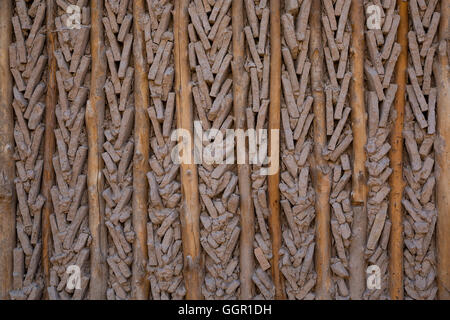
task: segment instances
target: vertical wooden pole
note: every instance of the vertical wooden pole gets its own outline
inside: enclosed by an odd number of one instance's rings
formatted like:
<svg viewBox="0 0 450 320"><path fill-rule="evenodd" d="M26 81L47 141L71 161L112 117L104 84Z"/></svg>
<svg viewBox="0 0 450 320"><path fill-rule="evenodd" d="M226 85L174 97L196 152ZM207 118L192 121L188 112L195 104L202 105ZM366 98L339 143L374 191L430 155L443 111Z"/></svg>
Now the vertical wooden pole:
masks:
<svg viewBox="0 0 450 320"><path fill-rule="evenodd" d="M148 256L147 249L147 232L146 228L148 215L147 211L148 183L146 175L149 170L149 166L148 162L149 156L150 127L147 112L147 108L149 104L149 86L148 86L146 57L144 37L144 21L145 7L143 0L137 0L133 2L133 16L134 36L133 55L135 70L135 88L134 92L135 108L135 128L134 132L135 142L135 146L133 166L133 197L132 201L133 213L132 215L133 227L136 233L136 239L133 244L133 251L134 257L133 262L132 285L132 298L142 300L148 299L149 293L149 281L146 275L146 269Z"/></svg>
<svg viewBox="0 0 450 320"><path fill-rule="evenodd" d="M437 82L438 88L437 111L437 140L435 144L436 168L437 189L436 194L438 214L437 225L437 249L438 273L437 277L438 281L438 297L442 300L450 300L450 198L449 194L450 186L450 84L449 61L449 50L450 31L449 26L450 4L450 0L441 0L441 15L439 36L440 40L438 61L439 78Z"/></svg>
<svg viewBox="0 0 450 320"><path fill-rule="evenodd" d="M254 257L253 253L254 229L254 211L251 193L250 166L247 162L249 157L246 149L246 164L238 164L238 173L240 197L240 220L242 229L240 239L240 298L247 301L253 297L253 286L252 275L254 271ZM247 101L248 77L244 70L245 54L245 38L243 30L244 24L244 15L243 0L233 0L232 7L233 57L232 67L233 77L233 92L235 129L240 129L245 130L246 126L246 121L245 109Z"/></svg>
<svg viewBox="0 0 450 320"><path fill-rule="evenodd" d="M364 86L364 64L365 46L364 31L365 19L363 2L359 0L352 0L350 16L352 31L352 52L350 56L352 76L350 87L350 103L352 110L351 117L352 121L353 141L353 159L352 186L352 200L354 216L352 227L352 240L350 246L349 260L350 276L349 282L350 294L351 299L358 300L362 299L365 288L365 272L364 249L366 244L367 222L367 178L365 164L367 158L365 148L367 141L367 134L366 130L367 122L367 116L365 107Z"/></svg>
<svg viewBox="0 0 450 320"><path fill-rule="evenodd" d="M311 6L310 27L311 25L310 46L311 74L311 83L314 101L314 162L312 170L313 183L315 191L316 229L315 265L317 274L316 293L317 299L330 299L331 278L330 269L331 246L330 229L330 210L329 199L331 188L331 170L322 154L327 142L326 131L325 108L325 100L323 88L323 76L324 72L323 63L323 50L321 24L321 1L313 1Z"/></svg>
<svg viewBox="0 0 450 320"><path fill-rule="evenodd" d="M279 0L270 0L270 46L271 50L270 63L270 97L268 133L269 145L269 157L272 161L271 166L275 165L279 166L279 145L272 147L273 134L279 137L280 123L281 89L281 4ZM275 299L284 299L285 295L283 284L279 267L279 251L281 247L280 199L279 188L280 175L279 168L276 173L268 176L268 195L270 212L269 223L272 239L272 250L273 254L272 263L272 275L275 286ZM276 154L271 154L273 150ZM274 139L278 142L280 139Z"/></svg>
<svg viewBox="0 0 450 320"><path fill-rule="evenodd" d="M188 29L189 19L188 10L189 0L177 0L175 3L174 26L175 55L175 74L177 127L188 132L191 139L191 146L190 150L183 149L183 152L188 152L192 161L189 163L181 162L182 203L181 216L183 249L184 259L184 276L186 291L186 299L191 300L195 300L202 299L201 289L202 275L201 277L200 251L200 228L199 224L200 208L199 199L197 166L193 162L194 157L193 132L193 111L191 97L192 86L190 80L190 71L188 55Z"/></svg>
<svg viewBox="0 0 450 320"><path fill-rule="evenodd" d="M44 297L47 298L47 289L50 284L50 269L51 239L50 216L53 210L50 191L53 185L54 179L54 173L52 160L55 149L55 140L54 131L56 123L55 111L57 100L56 70L57 66L54 54L56 47L55 17L56 5L54 0L47 0L46 14L47 46L48 63L47 86L45 115L44 158L44 163L42 181L42 193L46 200L42 213L42 221L41 225L42 229L42 263L43 267L45 284Z"/></svg>
<svg viewBox="0 0 450 320"><path fill-rule="evenodd" d="M103 173L102 175L103 162L101 157L103 141L103 125L105 102L104 86L106 78L106 62L103 26L102 22L103 10L103 0L91 0L91 31L90 40L92 60L91 79L91 84L88 104L86 110L86 126L88 138L88 170L87 179L89 214L89 225L92 238L91 251L91 256L90 300L106 299L107 281L108 272L106 263L107 251L107 236L104 217L104 203L101 196L103 187Z"/></svg>
<svg viewBox="0 0 450 320"><path fill-rule="evenodd" d="M13 135L14 125L12 106L12 79L9 67L9 46L12 40L12 26L11 22L12 8L12 1L2 1L0 4L0 300L5 300L9 298L9 292L12 288L13 258L13 251L15 244L15 202L14 185L15 165L13 156L14 150L14 139Z"/></svg>
<svg viewBox="0 0 450 320"><path fill-rule="evenodd" d="M391 189L389 200L389 215L392 223L389 248L390 256L389 264L390 280L390 298L394 300L403 300L403 224L402 199L404 186L403 177L403 134L402 134L404 123L405 103L406 73L408 61L408 41L407 37L408 29L408 1L397 0L400 16L400 22L397 35L397 41L401 46L401 52L397 62L395 71L398 88L394 103L394 108L396 116L391 133L391 142L390 161L393 172L391 174L389 182Z"/></svg>

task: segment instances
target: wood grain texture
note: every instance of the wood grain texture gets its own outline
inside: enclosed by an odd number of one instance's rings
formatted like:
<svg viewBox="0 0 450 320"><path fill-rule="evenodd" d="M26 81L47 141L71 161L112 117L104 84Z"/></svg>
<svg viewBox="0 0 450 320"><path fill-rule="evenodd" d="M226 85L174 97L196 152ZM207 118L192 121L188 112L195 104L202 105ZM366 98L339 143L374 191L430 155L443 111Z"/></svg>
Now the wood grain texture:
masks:
<svg viewBox="0 0 450 320"><path fill-rule="evenodd" d="M281 5L279 0L270 0L270 7L271 12L270 19L270 44L271 53L270 68L270 96L268 134L269 144L269 157L272 161L270 165L277 168L279 164L279 142L281 95L281 22ZM280 200L279 188L280 174L278 169L276 173L268 176L268 193L270 213L269 220L269 224L272 240L272 247L273 257L271 262L272 268L272 276L275 287L275 299L283 299L285 295L285 291L283 287L283 279L280 272L279 265L279 250L281 246ZM275 150L271 144L275 142L277 144Z"/></svg>
<svg viewBox="0 0 450 320"><path fill-rule="evenodd" d="M195 300L202 299L201 288L202 279L200 258L200 230L199 221L200 209L199 198L197 166L191 160L191 163L181 163L182 200L181 216L184 264L184 272L186 292L186 299L191 300ZM180 0L175 3L174 28L175 54L175 74L177 127L186 130L192 138L193 136L193 114L189 64L188 53L188 21L189 17L188 12L189 0ZM191 159L193 159L193 144L191 144L191 150L185 150L191 154Z"/></svg>
<svg viewBox="0 0 450 320"><path fill-rule="evenodd" d="M147 251L147 225L148 215L147 211L148 185L146 174L149 170L149 146L150 126L147 111L147 107L149 103L149 89L147 75L146 55L144 41L144 15L145 9L143 0L138 0L133 2L133 9L134 45L133 50L135 70L134 74L135 78L135 88L134 92L135 106L135 125L134 130L135 144L135 148L133 164L133 213L132 215L133 227L136 233L136 239L133 244L133 252L134 256L133 260L132 281L132 298L142 300L148 299L149 293L149 281L146 275L146 269L148 256Z"/></svg>
<svg viewBox="0 0 450 320"><path fill-rule="evenodd" d="M437 141L435 145L436 151L436 169L437 187L436 194L438 214L437 225L437 237L436 241L438 254L438 298L444 300L450 300L450 238L449 234L450 226L450 198L449 194L450 186L450 85L449 62L449 49L450 33L449 26L450 4L450 0L441 0L441 18L439 36L440 41L438 63L439 74L438 85L437 116Z"/></svg>
<svg viewBox="0 0 450 320"><path fill-rule="evenodd" d="M327 142L326 131L325 102L325 98L323 88L323 75L324 71L323 64L324 61L322 41L321 12L321 1L313 1L311 9L310 24L311 28L310 45L309 52L311 64L311 84L314 101L313 103L314 117L314 163L312 167L312 180L315 191L316 225L316 241L315 264L317 275L316 294L316 298L320 300L330 299L331 278L330 265L331 247L330 224L330 209L329 200L331 188L331 170L328 165L322 154Z"/></svg>
<svg viewBox="0 0 450 320"><path fill-rule="evenodd" d="M92 238L91 251L90 257L91 261L90 300L106 299L107 277L108 270L106 265L107 249L107 236L105 224L104 209L104 202L101 195L103 190L103 176L101 173L103 166L103 161L101 156L104 137L103 132L103 124L105 105L105 97L104 88L106 77L106 71L107 67L106 62L104 39L104 33L102 21L103 11L103 0L91 0L91 36L90 40L92 60L91 83L89 96L89 100L86 110L86 124L88 139L88 170L87 179L89 214L89 226Z"/></svg>
<svg viewBox="0 0 450 320"><path fill-rule="evenodd" d="M255 231L254 226L255 221L253 203L251 193L250 166L248 163L248 151L246 148L245 153L246 163L238 165L238 173L240 197L240 219L241 223L240 250L240 299L251 299L253 296L253 288L252 275L254 271L254 265L253 244ZM245 44L244 25L244 8L242 0L233 0L232 6L233 56L232 68L233 74L233 99L235 123L235 129L241 129L245 130L245 126L246 119L245 112L247 97L246 87L243 82L244 80Z"/></svg>
<svg viewBox="0 0 450 320"><path fill-rule="evenodd" d="M400 22L397 35L397 41L401 46L401 51L395 71L398 88L394 102L394 108L396 116L391 133L391 150L389 155L392 172L389 182L391 189L389 201L389 214L392 224L389 247L390 255L389 269L390 273L390 295L392 300L399 300L403 299L403 211L401 202L404 187L403 174L403 129L405 109L406 73L408 61L408 3L400 0L398 2L400 18Z"/></svg>
<svg viewBox="0 0 450 320"><path fill-rule="evenodd" d="M364 34L364 7L362 1L357 0L353 0L351 5L350 20L352 28L351 45L353 53L350 58L352 77L350 85L350 100L353 137L353 148L352 199L353 208L352 241L350 246L349 263L350 272L349 286L351 299L362 299L365 287L365 269L364 256L362 250L365 246L367 223L367 186L366 159L367 159L365 147L367 143L367 116L365 103L364 72L365 41Z"/></svg>
<svg viewBox="0 0 450 320"><path fill-rule="evenodd" d="M13 258L13 250L15 246L15 196L14 187L15 167L13 155L14 149L14 139L13 135L14 125L12 102L12 88L13 82L9 68L9 46L12 40L12 27L11 23L12 7L12 1L4 1L0 3L0 300L4 300L9 299L9 292L12 288Z"/></svg>
<svg viewBox="0 0 450 320"><path fill-rule="evenodd" d="M56 123L55 116L55 111L57 99L56 70L57 66L54 54L56 47L55 18L56 4L54 0L47 0L46 16L47 30L47 46L48 64L47 85L46 100L45 123L44 148L44 165L42 179L42 194L47 199L44 205L42 213L42 262L44 273L45 286L48 287L50 279L50 264L51 246L52 244L51 239L50 216L53 210L50 191L54 182L54 172L52 160L55 149L55 138L54 131ZM44 297L47 296L47 290L44 290Z"/></svg>

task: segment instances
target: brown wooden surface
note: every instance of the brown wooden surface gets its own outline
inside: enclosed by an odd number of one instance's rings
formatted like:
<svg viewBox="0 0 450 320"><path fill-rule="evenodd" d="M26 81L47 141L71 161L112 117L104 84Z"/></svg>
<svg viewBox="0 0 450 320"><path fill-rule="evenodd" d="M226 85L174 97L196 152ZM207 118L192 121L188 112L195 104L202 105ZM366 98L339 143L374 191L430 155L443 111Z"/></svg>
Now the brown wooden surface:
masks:
<svg viewBox="0 0 450 320"><path fill-rule="evenodd" d="M146 275L146 269L148 256L147 249L147 231L146 229L148 217L147 209L148 189L148 183L146 175L149 170L149 164L148 164L150 144L150 127L147 110L149 103L149 89L147 75L147 70L145 46L143 28L144 30L143 20L145 12L145 5L143 0L137 0L133 2L133 15L134 41L133 48L135 72L135 88L134 92L135 108L135 126L134 130L135 146L133 165L133 195L132 204L133 210L132 219L134 231L136 232L136 239L133 244L133 256L132 279L131 283L132 287L132 298L142 300L148 299L149 293L149 281Z"/></svg>
<svg viewBox="0 0 450 320"><path fill-rule="evenodd" d="M394 108L396 116L391 133L391 150L389 155L392 172L389 182L391 189L389 201L389 214L392 224L390 236L389 250L390 254L389 266L390 278L390 297L394 300L403 300L403 216L402 199L404 186L403 175L403 131L405 107L406 74L408 62L408 3L401 0L397 0L400 16L400 22L397 35L397 41L401 46L401 52L397 62L395 72L396 82L398 88L394 102Z"/></svg>
<svg viewBox="0 0 450 320"><path fill-rule="evenodd" d="M331 249L330 226L330 210L329 199L331 188L331 170L322 154L327 142L325 112L325 98L323 88L323 75L325 71L323 63L323 51L321 21L321 1L313 1L311 7L310 25L311 29L310 42L311 80L311 84L314 101L313 107L314 113L314 153L312 169L312 179L315 192L316 230L315 267L317 273L316 294L316 298L320 300L326 299L330 299L331 280L330 263Z"/></svg>
<svg viewBox="0 0 450 320"><path fill-rule="evenodd" d="M275 154L272 153L272 136L276 134L279 138L280 122L281 90L281 25L280 21L281 17L281 5L279 0L270 0L270 46L271 50L270 69L270 96L268 134L269 143L268 148L269 157L272 161L271 166L279 164L279 145L276 145ZM272 249L273 257L271 262L273 280L275 287L275 299L284 299L285 293L279 266L279 251L281 247L280 198L279 190L280 174L279 169L277 173L268 176L268 196L270 212L269 221L270 229L272 240Z"/></svg>
<svg viewBox="0 0 450 320"><path fill-rule="evenodd" d="M103 0L91 0L91 31L90 40L92 60L91 79L91 83L89 97L89 102L86 109L86 126L88 137L88 170L87 179L89 214L89 225L92 237L91 252L90 256L91 260L90 295L90 299L106 299L108 269L106 264L107 250L107 233L105 225L104 208L104 202L101 195L103 190L103 173L102 175L103 161L101 156L103 141L103 125L105 102L104 86L106 78L106 62L103 27L102 21L103 11Z"/></svg>
<svg viewBox="0 0 450 320"><path fill-rule="evenodd" d="M255 229L255 223L253 203L251 193L250 166L248 163L248 150L246 150L246 163L238 165L238 172L240 199L240 217L241 225L240 248L240 253L239 257L240 261L240 298L246 300L251 299L254 295L252 276L254 271L254 264L253 245ZM245 36L243 31L244 25L244 11L243 0L233 0L232 6L233 56L232 68L233 76L233 100L235 125L235 129L246 129L246 119L245 110L247 103L247 94L248 86L244 82L248 81L248 75L244 74L245 52Z"/></svg>
<svg viewBox="0 0 450 320"><path fill-rule="evenodd" d="M13 258L13 250L15 246L15 197L14 188L15 166L13 155L14 151L14 139L13 135L14 125L14 121L12 107L12 86L13 82L9 68L9 46L12 41L12 26L11 22L12 8L12 1L2 1L0 4L0 151L0 258L0 300L4 300L9 299L9 292L12 288Z"/></svg>
<svg viewBox="0 0 450 320"><path fill-rule="evenodd" d="M364 35L365 21L363 1L357 0L352 0L350 15L350 20L352 28L351 53L350 58L352 77L350 85L350 105L352 109L351 116L353 136L353 148L352 199L354 218L352 226L352 241L350 246L349 261L349 271L350 275L349 282L350 295L351 299L361 299L365 289L365 264L363 250L366 244L367 220L367 176L365 164L367 158L366 153L365 146L367 142L367 118L364 93L364 75L365 41Z"/></svg>
<svg viewBox="0 0 450 320"><path fill-rule="evenodd" d="M438 65L439 75L438 84L437 117L437 140L435 144L436 156L436 171L437 187L436 194L438 214L437 225L437 236L436 240L438 257L438 272L437 276L438 282L438 295L439 299L450 300L450 198L449 194L450 188L450 85L449 62L449 49L450 31L449 26L450 4L450 0L441 0L441 18L440 23L439 38L441 42L438 54Z"/></svg>
<svg viewBox="0 0 450 320"><path fill-rule="evenodd" d="M106 263L108 248L104 214L102 161L103 141L103 124L105 109L104 85L107 73L103 24L103 0L91 0L91 44L92 64L89 100L86 112L86 124L89 146L88 175L89 226L92 237L90 260L90 299L105 299L109 269ZM351 299L362 299L366 283L364 249L366 245L367 227L366 124L364 61L367 56L364 33L365 19L363 1L352 0L350 15L352 38L349 60L352 75L349 98L351 109L353 141L352 182L353 227L349 256L349 287ZM132 218L136 238L133 244L133 259L131 281L131 295L133 299L149 299L149 281L147 277L147 211L149 158L150 125L147 112L150 96L147 77L148 69L144 37L143 14L148 13L144 0L136 0L132 2L134 42L132 60L135 68L134 83L135 87L134 98L135 111ZM317 299L329 299L332 295L330 260L331 255L330 210L331 168L322 153L327 144L324 87L326 70L324 66L322 32L322 1L313 0L309 23L310 37L311 87L314 100L314 149L311 173L315 194L316 234L314 267L317 274L315 293ZM12 286L13 264L13 251L16 246L15 225L16 218L14 142L13 131L15 121L11 106L13 80L9 71L9 47L13 37L11 23L14 1L0 1L0 197L0 299L8 299ZM439 38L441 42L435 57L438 93L437 106L437 132L435 146L436 197L438 216L436 230L438 299L450 299L450 200L448 194L450 187L450 139L449 30L450 0L440 0L437 9L441 14ZM403 135L408 59L408 1L396 0L401 18L397 38L402 48L395 70L395 82L398 86L393 108L393 122L390 138L390 164L393 170L390 178L389 215L392 226L389 245L389 288L391 300L404 299L403 240L403 214L402 201L404 185L403 170L404 143ZM52 240L49 217L53 212L50 191L55 181L52 160L55 150L55 109L58 97L55 74L58 67L54 54L58 40L54 22L57 6L56 0L46 0L46 55L48 59L45 105L45 133L43 151L44 164L41 193L47 199L42 211L42 265L45 284L43 298L47 298L47 288L50 282L50 258L52 254ZM197 166L193 164L182 164L181 169L182 195L181 215L186 299L201 299L203 281L199 218L201 208L199 200ZM191 74L188 55L188 7L194 0L174 0L175 10L174 20L177 127L187 129L192 137L194 116L191 94ZM252 278L255 267L253 248L255 221L250 179L251 167L247 164L238 166L241 223L239 280L241 299L250 299L256 294ZM280 14L284 1L270 0L270 43L271 51L270 74L269 155L279 163L279 145L271 155L271 139L280 128L282 41ZM232 9L233 49L233 94L235 129L246 129L245 108L249 102L244 69L246 48L243 30L246 13L243 0L233 0ZM281 247L280 196L280 171L268 177L269 219L273 257L271 264L276 300L285 298L284 279L279 270L279 251Z"/></svg>
<svg viewBox="0 0 450 320"><path fill-rule="evenodd" d="M56 43L55 20L56 4L54 0L47 0L46 14L47 34L47 45L48 65L45 120L44 153L44 165L42 177L42 193L46 200L42 213L42 262L44 274L45 288L49 287L50 277L50 261L52 241L51 237L50 216L53 212L53 208L51 200L51 195L50 191L53 185L54 177L54 173L52 160L55 149L55 140L54 131L56 123L55 111L57 100L57 95L56 72L57 66L55 57L53 53L56 49ZM44 291L44 297L48 295L46 288Z"/></svg>
<svg viewBox="0 0 450 320"><path fill-rule="evenodd" d="M182 226L183 253L184 255L184 278L186 290L186 299L190 300L202 298L201 289L202 278L201 269L200 229L199 222L200 208L199 199L197 166L193 162L193 113L191 93L192 89L192 85L190 81L190 72L188 54L188 27L189 19L188 10L189 0L180 0L175 2L174 27L175 53L175 80L177 127L187 130L192 138L191 150L184 150L191 154L192 163L181 163L182 201L182 211L180 214Z"/></svg>

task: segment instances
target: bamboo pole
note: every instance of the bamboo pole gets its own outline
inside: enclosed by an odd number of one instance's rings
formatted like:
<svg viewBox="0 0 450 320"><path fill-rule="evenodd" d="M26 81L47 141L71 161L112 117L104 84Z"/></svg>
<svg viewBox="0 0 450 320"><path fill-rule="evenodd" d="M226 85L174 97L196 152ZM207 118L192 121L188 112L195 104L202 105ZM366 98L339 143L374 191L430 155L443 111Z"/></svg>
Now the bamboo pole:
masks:
<svg viewBox="0 0 450 320"><path fill-rule="evenodd" d="M326 131L325 108L325 99L323 89L323 51L321 23L321 1L313 1L311 7L310 25L311 29L310 42L311 78L311 84L314 101L313 110L314 108L314 159L312 169L313 182L315 191L316 229L316 242L315 263L317 275L316 292L317 299L330 299L331 280L330 267L331 248L330 225L330 212L329 199L331 188L331 170L322 154L327 142Z"/></svg>
<svg viewBox="0 0 450 320"><path fill-rule="evenodd" d="M237 165L240 196L240 218L242 231L240 238L240 299L244 300L248 300L252 298L254 294L252 276L254 269L253 243L254 239L254 211L251 193L250 166L248 162L248 150L245 150L246 163ZM235 129L246 130L246 119L245 110L247 98L249 78L244 69L245 55L245 38L243 30L244 24L244 15L243 0L233 0L232 9L233 55L232 71L233 73L233 86Z"/></svg>
<svg viewBox="0 0 450 320"><path fill-rule="evenodd" d="M146 275L146 268L148 256L147 249L147 217L148 183L146 175L149 170L149 166L148 162L149 156L150 125L146 109L149 103L149 86L148 86L146 57L144 37L144 22L145 6L143 0L137 0L133 2L133 16L134 36L133 55L135 70L135 88L134 92L135 108L135 127L134 131L135 145L133 168L133 197L132 202L133 212L132 219L134 231L136 232L136 239L133 244L133 268L131 286L132 284L132 299L147 300L149 295L149 281Z"/></svg>
<svg viewBox="0 0 450 320"><path fill-rule="evenodd" d="M350 245L349 262L350 273L349 286L351 299L356 300L361 300L365 289L365 270L364 249L366 244L367 222L367 176L365 167L366 157L365 146L367 142L367 134L366 130L367 122L367 116L365 107L364 86L364 60L365 50L364 27L364 6L362 1L358 0L352 0L350 16L352 31L352 53L350 57L352 73L353 75L350 86L350 103L352 110L351 115L352 119L353 143L353 157L352 188L352 200L354 216L352 227L352 240Z"/></svg>
<svg viewBox="0 0 450 320"><path fill-rule="evenodd" d="M268 148L269 158L272 161L271 166L279 166L279 139L280 121L281 89L281 5L279 0L270 0L270 47L271 51L270 62L270 97L268 134L269 144ZM280 176L279 167L276 173L268 176L268 196L270 212L269 223L272 239L272 250L273 256L272 261L272 275L275 287L275 299L284 299L285 295L284 288L279 267L279 251L281 247L280 199L279 188ZM276 135L275 139L277 143L276 147L272 147L273 139L273 135ZM273 150L276 154L271 154Z"/></svg>
<svg viewBox="0 0 450 320"><path fill-rule="evenodd" d="M407 37L408 29L408 2L397 0L400 16L400 22L397 35L397 41L401 46L401 52L397 62L395 71L398 88L394 103L394 108L396 116L391 133L391 138L390 163L393 171L390 177L389 183L391 188L389 200L389 215L392 223L389 248L390 256L389 264L390 280L390 297L394 300L403 300L403 224L402 199L404 186L403 177L403 134L402 134L404 122L406 75L408 60L408 41Z"/></svg>
<svg viewBox="0 0 450 320"><path fill-rule="evenodd" d="M199 223L200 209L198 185L198 177L197 168L193 161L181 163L182 204L181 215L183 249L184 261L184 277L186 289L186 299L191 300L195 300L202 299L201 288L202 277L201 272L200 228ZM188 10L189 0L180 0L175 2L174 27L175 55L175 72L177 128L182 129L188 132L192 142L193 138L193 111L191 97L190 69L188 55L188 27L189 21ZM193 159L194 150L193 142L188 150L184 149L183 152L188 152L192 161Z"/></svg>
<svg viewBox="0 0 450 320"><path fill-rule="evenodd" d="M89 214L89 226L92 238L91 251L91 256L90 299L96 300L101 299L105 299L106 295L108 270L106 265L107 249L107 236L104 215L104 203L101 196L104 183L102 174L103 162L101 156L103 141L103 125L105 102L104 86L106 78L106 62L103 26L102 22L103 10L103 0L91 0L91 29L90 40L92 60L91 81L89 99L86 110L86 126L88 138L88 170L87 179Z"/></svg>
<svg viewBox="0 0 450 320"><path fill-rule="evenodd" d="M50 259L52 242L51 237L50 216L53 211L50 191L54 182L54 173L52 160L55 149L55 140L54 131L56 123L55 111L57 100L56 70L57 66L54 54L56 47L55 16L56 7L54 0L47 0L46 17L48 68L48 72L45 114L44 159L44 163L42 181L42 193L46 200L42 213L41 221L42 233L42 262L44 274L45 288L50 287ZM47 298L47 290L44 290L44 298Z"/></svg>
<svg viewBox="0 0 450 320"><path fill-rule="evenodd" d="M4 300L9 299L9 292L12 288L13 258L13 251L15 244L15 200L14 185L15 165L13 156L14 150L14 140L13 136L14 124L12 105L12 78L9 69L9 46L12 40L12 27L11 23L12 7L12 1L4 1L0 3L0 123L0 214L0 300Z"/></svg>
<svg viewBox="0 0 450 320"><path fill-rule="evenodd" d="M449 55L448 48L450 37L449 23L450 7L450 0L441 0L441 16L439 36L440 40L438 64L439 76L438 82L437 117L437 141L435 144L437 188L436 194L438 214L437 225L437 249L438 255L437 259L438 263L438 297L442 300L450 300L450 236L449 232L450 228L450 198L448 193L450 189L450 92Z"/></svg>

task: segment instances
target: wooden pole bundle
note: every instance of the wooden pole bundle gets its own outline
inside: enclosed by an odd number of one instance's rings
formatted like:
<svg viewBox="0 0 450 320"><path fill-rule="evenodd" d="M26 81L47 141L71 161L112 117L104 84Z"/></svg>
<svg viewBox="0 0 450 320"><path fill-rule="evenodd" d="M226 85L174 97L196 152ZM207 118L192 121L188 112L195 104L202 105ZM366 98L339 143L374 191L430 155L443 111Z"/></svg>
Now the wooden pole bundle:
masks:
<svg viewBox="0 0 450 320"><path fill-rule="evenodd" d="M397 35L397 41L401 46L401 51L397 63L395 71L396 77L396 83L398 87L395 98L394 105L395 115L396 115L391 133L391 150L389 155L392 172L389 182L391 189L389 201L389 215L392 223L389 248L390 254L389 270L390 272L390 299L399 300L403 299L403 224L402 199L404 186L403 177L403 129L405 110L406 72L408 64L408 40L407 36L408 32L408 2L397 0L400 16L400 22Z"/></svg>
<svg viewBox="0 0 450 320"><path fill-rule="evenodd" d="M186 291L186 299L191 300L202 299L201 289L202 275L201 277L200 248L200 227L199 222L200 210L197 167L191 160L191 163L181 163L181 176L183 201L181 211L182 233L184 261L184 275ZM190 71L188 53L188 26L189 16L188 12L189 0L180 0L175 2L174 24L175 60L175 72L177 128L187 130L191 138L193 137L193 110L191 100L191 92ZM193 159L193 144L191 144L191 149L182 151L191 153L189 159Z"/></svg>
<svg viewBox="0 0 450 320"><path fill-rule="evenodd" d="M253 204L251 192L250 165L248 162L248 150L245 150L246 163L238 165L238 173L240 197L240 219L241 223L240 250L240 298L246 300L251 299L254 293L252 277L254 270L253 244L255 231L254 226L255 221ZM244 30L244 13L243 0L233 0L232 7L232 14L233 64L232 68L233 76L233 93L235 124L235 129L240 129L245 130L245 125L246 119L245 110L247 102L247 86L244 85L245 39Z"/></svg>
<svg viewBox="0 0 450 320"><path fill-rule="evenodd" d="M364 92L364 69L365 49L364 26L364 6L362 1L358 0L352 0L350 16L352 31L352 47L353 53L351 57L352 78L350 88L350 98L353 138L353 150L352 197L354 217L352 228L352 239L349 257L350 277L349 282L351 299L362 299L365 287L365 268L364 255L362 250L365 246L367 223L367 178L365 164L367 158L365 148L367 141L367 134L366 130L367 120Z"/></svg>
<svg viewBox="0 0 450 320"><path fill-rule="evenodd" d="M102 21L103 13L103 0L91 0L91 31L90 40L92 60L91 79L91 83L88 104L86 110L86 124L88 139L88 170L87 179L89 214L89 226L92 238L91 251L90 257L91 261L90 299L106 299L108 269L106 264L107 250L107 233L105 225L104 208L104 202L101 196L103 187L103 173L102 175L103 161L101 156L103 141L103 124L105 104L105 98L104 89L107 68L106 61L104 39L104 33Z"/></svg>
<svg viewBox="0 0 450 320"><path fill-rule="evenodd" d="M4 300L9 299L9 292L12 288L13 276L13 250L15 246L15 202L14 187L15 165L13 156L14 150L14 140L13 133L14 127L13 110L11 105L12 99L12 86L13 82L9 68L9 48L12 38L12 27L11 23L12 7L12 1L2 1L0 4L0 124L0 220L0 300Z"/></svg>
<svg viewBox="0 0 450 320"><path fill-rule="evenodd" d="M51 237L50 216L53 211L50 191L53 185L54 177L53 163L52 159L55 151L55 138L54 131L56 123L55 116L55 111L57 100L56 70L57 66L54 54L56 47L55 16L56 6L54 0L47 0L46 16L47 32L47 45L48 67L46 101L45 122L44 151L44 165L42 179L42 193L46 200L42 214L42 262L44 273L45 286L48 287L50 280L50 269ZM44 297L49 293L44 289Z"/></svg>
<svg viewBox="0 0 450 320"><path fill-rule="evenodd" d="M144 35L144 20L145 9L143 0L138 0L133 2L133 7L134 45L133 52L134 56L135 76L135 88L134 93L135 99L135 151L133 165L133 227L136 233L136 239L133 245L133 252L134 254L132 276L132 298L137 299L144 300L148 299L149 291L149 281L146 275L146 269L148 256L147 249L147 231L146 229L148 217L147 210L148 188L148 183L146 175L149 170L149 166L148 162L149 156L150 126L147 111L147 107L149 103L149 89L147 75L147 68Z"/></svg>
<svg viewBox="0 0 450 320"><path fill-rule="evenodd" d="M450 186L450 84L449 61L449 49L450 33L449 26L450 4L450 0L441 0L441 16L439 36L440 41L438 62L439 78L437 82L438 88L437 111L437 140L435 144L436 156L436 171L437 187L436 194L438 214L437 225L437 236L436 240L438 255L438 295L439 299L450 300L450 238L449 234L450 226L450 198L449 194Z"/></svg>
<svg viewBox="0 0 450 320"><path fill-rule="evenodd" d="M275 146L275 154L272 153L272 143L274 139L279 143L279 139L273 138L273 134L279 137L280 123L281 89L281 16L281 5L279 0L270 0L270 46L271 50L270 63L270 97L268 134L269 144L269 157L272 161L271 166L277 166L279 163L279 145ZM272 263L272 275L275 286L275 299L283 299L285 295L279 265L279 252L281 245L280 199L279 188L280 174L278 169L277 173L268 176L268 188L270 215L269 219L272 241L272 250L273 254Z"/></svg>
<svg viewBox="0 0 450 320"><path fill-rule="evenodd" d="M316 295L316 299L330 299L331 279L330 267L331 247L330 224L330 209L329 200L331 189L331 171L322 153L326 146L327 141L326 130L325 101L323 86L323 75L324 71L323 64L322 30L321 25L321 1L313 1L311 8L310 25L311 29L310 42L311 82L312 92L314 100L314 158L312 166L312 174L315 193L316 225L316 241L315 266L317 274Z"/></svg>

